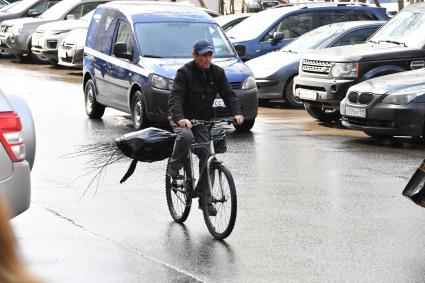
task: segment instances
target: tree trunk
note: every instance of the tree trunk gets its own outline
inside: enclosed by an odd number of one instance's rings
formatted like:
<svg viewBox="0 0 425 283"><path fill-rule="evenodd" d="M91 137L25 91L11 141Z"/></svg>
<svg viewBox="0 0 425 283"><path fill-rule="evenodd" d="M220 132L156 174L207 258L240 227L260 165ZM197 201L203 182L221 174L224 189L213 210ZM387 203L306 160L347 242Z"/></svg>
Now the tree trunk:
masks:
<svg viewBox="0 0 425 283"><path fill-rule="evenodd" d="M398 11L401 11L404 7L404 0L398 0Z"/></svg>
<svg viewBox="0 0 425 283"><path fill-rule="evenodd" d="M199 5L204 8L207 8L203 0L198 0Z"/></svg>
<svg viewBox="0 0 425 283"><path fill-rule="evenodd" d="M374 2L377 7L381 7L379 0L374 0Z"/></svg>

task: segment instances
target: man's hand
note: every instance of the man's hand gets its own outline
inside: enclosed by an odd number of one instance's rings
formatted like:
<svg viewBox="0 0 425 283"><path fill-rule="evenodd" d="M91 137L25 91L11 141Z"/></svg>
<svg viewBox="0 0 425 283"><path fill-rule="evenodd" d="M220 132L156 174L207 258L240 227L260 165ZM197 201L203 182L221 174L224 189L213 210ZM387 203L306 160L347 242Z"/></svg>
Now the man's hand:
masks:
<svg viewBox="0 0 425 283"><path fill-rule="evenodd" d="M191 124L190 120L186 119L183 119L178 121L178 125L183 128L192 128L192 124Z"/></svg>
<svg viewBox="0 0 425 283"><path fill-rule="evenodd" d="M237 115L234 117L235 121L235 122L237 125L241 125L244 121L244 117L241 115Z"/></svg>

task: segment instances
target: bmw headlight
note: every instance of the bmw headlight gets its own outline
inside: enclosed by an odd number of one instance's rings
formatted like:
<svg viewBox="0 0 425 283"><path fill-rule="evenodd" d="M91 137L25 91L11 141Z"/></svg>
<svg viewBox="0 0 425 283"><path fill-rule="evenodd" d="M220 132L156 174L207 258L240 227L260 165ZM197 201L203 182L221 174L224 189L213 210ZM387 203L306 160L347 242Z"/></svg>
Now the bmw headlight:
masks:
<svg viewBox="0 0 425 283"><path fill-rule="evenodd" d="M158 89L167 90L172 90L173 86L173 80L154 74L150 76L150 82L152 86L153 87Z"/></svg>
<svg viewBox="0 0 425 283"><path fill-rule="evenodd" d="M353 79L357 78L358 74L358 64L356 63L336 63L332 66L331 70L331 74L333 78L348 79Z"/></svg>
<svg viewBox="0 0 425 283"><path fill-rule="evenodd" d="M383 99L381 103L388 104L402 105L410 103L413 100L417 97L425 94L425 90L421 90L423 91L407 92L403 92L391 94L387 96Z"/></svg>
<svg viewBox="0 0 425 283"><path fill-rule="evenodd" d="M251 75L243 81L241 89L244 90L248 90L256 87L256 84L255 79L253 75Z"/></svg>
<svg viewBox="0 0 425 283"><path fill-rule="evenodd" d="M23 28L23 26L21 25L14 25L12 29L12 34L17 35L21 33Z"/></svg>

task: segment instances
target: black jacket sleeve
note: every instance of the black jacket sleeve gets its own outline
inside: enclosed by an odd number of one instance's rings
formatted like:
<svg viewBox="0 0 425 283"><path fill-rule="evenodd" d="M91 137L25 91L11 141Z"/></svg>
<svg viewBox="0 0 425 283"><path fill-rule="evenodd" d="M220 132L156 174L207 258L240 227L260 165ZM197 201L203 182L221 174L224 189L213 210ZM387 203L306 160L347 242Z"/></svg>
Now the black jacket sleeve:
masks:
<svg viewBox="0 0 425 283"><path fill-rule="evenodd" d="M228 81L224 71L222 68L217 68L217 76L218 92L224 101L225 105L230 109L230 114L231 112L232 116L238 115L242 115L241 107L239 98L233 91Z"/></svg>
<svg viewBox="0 0 425 283"><path fill-rule="evenodd" d="M186 90L186 82L187 78L182 69L179 69L175 77L172 90L169 96L168 103L169 110L169 114L175 123L177 124L179 120L185 119L183 108Z"/></svg>

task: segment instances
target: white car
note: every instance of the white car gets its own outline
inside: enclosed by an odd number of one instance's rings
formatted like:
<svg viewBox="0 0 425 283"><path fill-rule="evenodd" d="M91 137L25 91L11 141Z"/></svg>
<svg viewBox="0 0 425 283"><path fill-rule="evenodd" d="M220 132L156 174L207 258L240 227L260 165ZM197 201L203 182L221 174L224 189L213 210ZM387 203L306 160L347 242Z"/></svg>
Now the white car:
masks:
<svg viewBox="0 0 425 283"><path fill-rule="evenodd" d="M39 58L31 52L32 45L31 44L32 36L36 29L43 24L49 23L62 20L75 20L80 18L96 8L100 4L108 2L107 0L63 0L45 12L39 18L25 18L3 21L0 25L0 39L2 46L6 45L5 52L9 52L24 60L26 59L28 54L36 59Z"/></svg>
<svg viewBox="0 0 425 283"><path fill-rule="evenodd" d="M0 193L5 200L12 216L16 216L29 208L31 196L31 190L30 171L34 162L36 143L35 131L31 112L25 102L21 98L14 96L7 96L0 91Z"/></svg>
<svg viewBox="0 0 425 283"><path fill-rule="evenodd" d="M63 66L77 68L82 68L83 60L84 46L87 33L87 29L77 29L70 32L62 41L59 47L58 54L58 64Z"/></svg>
<svg viewBox="0 0 425 283"><path fill-rule="evenodd" d="M40 60L45 61L50 61L54 63L58 63L58 53L59 45L62 41L72 30L77 29L87 29L90 21L94 13L94 10L78 20L70 20L58 21L46 24L39 26L35 32L32 37L32 46L31 50Z"/></svg>

